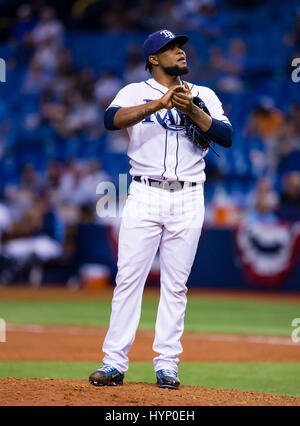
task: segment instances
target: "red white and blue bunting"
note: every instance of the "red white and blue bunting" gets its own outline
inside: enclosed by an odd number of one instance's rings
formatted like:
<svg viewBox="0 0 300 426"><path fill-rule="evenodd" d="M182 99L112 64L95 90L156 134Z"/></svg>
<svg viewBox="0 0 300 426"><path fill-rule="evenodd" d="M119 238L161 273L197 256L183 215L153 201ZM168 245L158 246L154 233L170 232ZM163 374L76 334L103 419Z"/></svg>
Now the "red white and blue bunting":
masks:
<svg viewBox="0 0 300 426"><path fill-rule="evenodd" d="M276 224L254 223L252 224L242 225L237 229L236 236L236 244L239 256L240 262L247 280L262 287L277 287L284 284L284 280L288 277L299 258L300 250L300 223L290 224Z"/></svg>

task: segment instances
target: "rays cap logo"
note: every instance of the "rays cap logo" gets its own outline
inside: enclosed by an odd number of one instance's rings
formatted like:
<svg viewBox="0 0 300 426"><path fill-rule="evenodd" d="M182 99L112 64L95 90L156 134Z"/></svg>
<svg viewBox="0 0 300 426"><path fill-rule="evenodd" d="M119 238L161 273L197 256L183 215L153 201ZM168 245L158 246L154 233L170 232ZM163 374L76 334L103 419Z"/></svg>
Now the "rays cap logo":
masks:
<svg viewBox="0 0 300 426"><path fill-rule="evenodd" d="M188 37L184 35L176 35L172 32L166 29L162 29L153 33L148 36L143 45L143 49L144 53L146 59L151 55L157 52L162 48L166 46L168 43L176 41L182 46L188 41Z"/></svg>

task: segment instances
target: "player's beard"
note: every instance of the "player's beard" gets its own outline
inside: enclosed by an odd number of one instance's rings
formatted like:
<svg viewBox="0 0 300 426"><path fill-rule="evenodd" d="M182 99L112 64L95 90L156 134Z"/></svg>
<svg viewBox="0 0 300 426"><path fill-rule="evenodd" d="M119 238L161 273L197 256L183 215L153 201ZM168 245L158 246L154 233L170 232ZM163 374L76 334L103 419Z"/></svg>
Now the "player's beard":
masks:
<svg viewBox="0 0 300 426"><path fill-rule="evenodd" d="M187 74L189 71L189 70L188 66L182 67L181 67L177 65L170 67L166 67L162 66L163 71L168 75L171 76L179 76Z"/></svg>

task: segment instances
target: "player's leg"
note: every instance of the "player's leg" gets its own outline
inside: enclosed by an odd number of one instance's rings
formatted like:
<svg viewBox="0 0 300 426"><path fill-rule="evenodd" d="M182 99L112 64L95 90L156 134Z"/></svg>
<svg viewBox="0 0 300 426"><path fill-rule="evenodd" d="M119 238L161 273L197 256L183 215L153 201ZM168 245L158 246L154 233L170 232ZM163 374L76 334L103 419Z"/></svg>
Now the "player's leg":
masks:
<svg viewBox="0 0 300 426"><path fill-rule="evenodd" d="M112 365L121 372L125 372L128 368L128 359L127 355L135 338L136 332L140 318L141 310L142 296L145 282L157 251L161 237L162 227L155 219L155 215L146 209L144 204L142 210L140 204L143 203L143 196L139 191L147 192L147 187L143 185L145 188L140 188L128 198L125 207L126 211L123 216L119 235L118 260L118 272L116 278L116 285L113 296L109 330L105 338L103 346L103 350L106 354L103 359L103 363Z"/></svg>
<svg viewBox="0 0 300 426"><path fill-rule="evenodd" d="M171 214L166 218L160 246L161 284L160 299L155 330L155 338L153 346L153 350L160 355L154 359L154 368L156 372L159 370L172 370L176 372L178 371L179 356L182 351L182 346L180 341L184 328L184 321L186 306L186 297L187 289L186 285L194 259L198 244L204 217L204 211L203 188L201 187L194 190L189 190L186 194L185 204L179 214Z"/></svg>

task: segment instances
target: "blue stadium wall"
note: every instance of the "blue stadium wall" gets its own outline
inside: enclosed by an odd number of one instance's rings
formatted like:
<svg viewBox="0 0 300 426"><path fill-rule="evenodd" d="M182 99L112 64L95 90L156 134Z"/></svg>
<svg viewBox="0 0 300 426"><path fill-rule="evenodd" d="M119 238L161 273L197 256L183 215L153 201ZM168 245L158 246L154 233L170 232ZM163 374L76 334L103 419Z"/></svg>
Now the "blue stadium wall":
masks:
<svg viewBox="0 0 300 426"><path fill-rule="evenodd" d="M233 230L229 229L215 229L210 228L203 229L195 259L188 282L188 288L228 289L239 290L263 290L285 292L296 292L300 291L300 260L290 273L286 280L279 286L272 288L248 282L245 278L235 247L235 238ZM55 267L50 270L46 268L44 276L44 284L64 284L67 279L79 269L80 265L87 263L97 263L108 266L111 272L111 284L114 285L114 280L117 270L116 260L109 237L109 234L105 226L92 224L86 226L81 234L75 261L71 268L63 268ZM158 286L159 282L150 281L147 285Z"/></svg>

